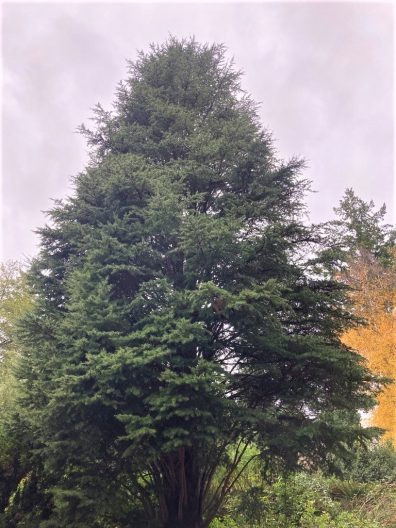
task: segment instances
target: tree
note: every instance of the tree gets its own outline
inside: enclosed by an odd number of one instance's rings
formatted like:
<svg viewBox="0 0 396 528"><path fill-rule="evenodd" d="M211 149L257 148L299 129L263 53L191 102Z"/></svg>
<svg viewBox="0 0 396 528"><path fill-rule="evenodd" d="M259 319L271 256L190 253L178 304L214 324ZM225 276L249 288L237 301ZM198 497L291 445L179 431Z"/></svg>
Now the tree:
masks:
<svg viewBox="0 0 396 528"><path fill-rule="evenodd" d="M18 398L18 384L15 378L15 369L19 360L19 349L15 342L16 324L17 320L32 307L32 300L28 292L25 276L21 266L16 262L0 263L0 512L6 507L12 494L20 481L28 472L27 453L25 431L21 423L20 410L17 402ZM0 513L0 526L3 526L2 518Z"/></svg>
<svg viewBox="0 0 396 528"><path fill-rule="evenodd" d="M384 267L375 258L368 254L356 261L350 263L348 271L345 275L345 280L352 289L350 294L355 306L355 314L365 320L366 324L357 328L352 328L345 332L342 337L344 343L357 351L365 357L371 370L392 380L396 379L396 253L394 249L394 262L392 266ZM384 389L377 399L378 405L372 414L371 421L375 426L382 428L386 431L383 439L390 439L396 446L396 384L392 383Z"/></svg>
<svg viewBox="0 0 396 528"><path fill-rule="evenodd" d="M4 263L0 263L0 353L1 365L5 367L7 357L14 345L13 340L15 323L21 315L29 309L31 305L31 299L27 289L25 277L20 264L13 261Z"/></svg>
<svg viewBox="0 0 396 528"><path fill-rule="evenodd" d="M340 202L338 207L334 208L337 218L324 224L325 234L329 240L329 246L327 253L332 265L332 270L340 268L344 269L352 261L369 254L384 266L392 265L393 259L393 250L396 240L396 229L389 224L385 223L386 207L385 203L376 211L374 201L366 202L357 196L352 188L347 188Z"/></svg>
<svg viewBox="0 0 396 528"><path fill-rule="evenodd" d="M26 390L25 399L46 473L57 479L52 491L57 509L52 526L107 526L108 519L120 526L140 526L168 528L206 528L251 457L280 457L289 465L328 463L357 438L373 434L361 427L357 410L371 407L373 379L358 355L340 343L339 334L352 320L344 305L344 289L335 281L313 275L314 264L303 257L304 250L317 236L300 221L307 184L301 177L302 162L293 158L287 164L276 159L270 137L260 126L253 102L240 90L239 74L225 58L225 47L171 39L162 46L155 46L131 65L127 81L119 85L113 113L96 106L96 129L80 129L87 135L92 154L89 166L75 178L75 194L49 212L51 224L41 229L41 251L29 274L36 301L35 311L24 318L20 338L26 352L19 375ZM130 513L120 519L118 504L135 504Z"/></svg>
<svg viewBox="0 0 396 528"><path fill-rule="evenodd" d="M338 219L330 223L330 229L339 249L338 255L342 270L339 276L351 289L350 297L354 304L354 314L366 323L347 330L342 337L343 343L356 350L365 357L371 370L392 380L396 378L396 262L395 229L383 222L386 211L385 205L376 211L373 200L367 203L356 196L352 189L347 189L339 207L335 209ZM383 439L391 439L396 446L396 384L389 384L377 398L378 405L371 417L371 422L386 431Z"/></svg>
<svg viewBox="0 0 396 528"><path fill-rule="evenodd" d="M6 432L8 419L15 409L16 387L13 370L17 360L18 352L14 343L15 322L24 312L28 310L31 304L21 267L15 262L0 263L0 442L1 446L0 455L0 468L6 472L6 465L9 471L13 470L11 461L14 451L12 443Z"/></svg>

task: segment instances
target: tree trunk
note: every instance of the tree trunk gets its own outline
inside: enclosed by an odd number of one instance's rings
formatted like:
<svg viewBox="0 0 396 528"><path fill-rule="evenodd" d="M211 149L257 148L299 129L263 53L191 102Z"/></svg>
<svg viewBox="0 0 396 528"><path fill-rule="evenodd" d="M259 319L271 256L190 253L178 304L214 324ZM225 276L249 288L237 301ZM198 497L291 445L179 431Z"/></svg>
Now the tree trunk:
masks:
<svg viewBox="0 0 396 528"><path fill-rule="evenodd" d="M163 524L163 528L207 528L202 518L199 506L199 497L190 497L190 499L184 506L181 511L178 506L175 508L167 501L168 516L166 520ZM178 497L175 497L176 501L172 501L174 506L178 501Z"/></svg>
<svg viewBox="0 0 396 528"><path fill-rule="evenodd" d="M186 518L185 520L169 519L168 520L163 526L163 528L206 528L202 521L198 521L200 520Z"/></svg>
<svg viewBox="0 0 396 528"><path fill-rule="evenodd" d="M162 495L161 499L162 507L162 528L208 528L202 517L202 497L200 484L201 480L200 469L194 451L181 448L175 453L170 454L162 460L163 471L161 471L162 475Z"/></svg>

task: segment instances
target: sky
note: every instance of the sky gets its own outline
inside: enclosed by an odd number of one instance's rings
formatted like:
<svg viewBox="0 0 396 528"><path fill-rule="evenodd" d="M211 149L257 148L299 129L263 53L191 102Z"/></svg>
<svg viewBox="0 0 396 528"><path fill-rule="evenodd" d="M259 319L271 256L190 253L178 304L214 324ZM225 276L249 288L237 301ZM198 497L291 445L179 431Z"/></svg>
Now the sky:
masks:
<svg viewBox="0 0 396 528"><path fill-rule="evenodd" d="M82 122L89 124L93 106L98 102L110 110L117 83L127 75L126 59L136 60L138 50L147 50L150 42L161 43L171 34L178 37L194 36L199 42L222 42L228 47L228 55L243 72L242 87L260 104L259 113L263 127L272 133L278 157L284 159L296 156L306 159L305 176L311 180L314 192L306 198L311 220L317 222L329 219L347 187L351 187L365 200L373 199L378 206L386 202L390 222L395 193L393 80L394 74L394 17L392 3L313 2L217 3L6 3L2 3L2 190L1 259L15 259L25 262L36 254L38 239L33 230L47 222L43 211L50 209L54 199L65 197L72 192L70 178L83 170L87 160L86 141L75 131Z"/></svg>

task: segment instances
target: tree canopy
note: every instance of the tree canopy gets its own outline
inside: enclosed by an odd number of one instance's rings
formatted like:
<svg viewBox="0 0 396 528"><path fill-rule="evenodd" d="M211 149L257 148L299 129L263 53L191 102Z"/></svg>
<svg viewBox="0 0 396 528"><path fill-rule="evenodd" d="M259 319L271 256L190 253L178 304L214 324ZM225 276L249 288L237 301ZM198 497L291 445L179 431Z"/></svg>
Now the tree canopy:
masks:
<svg viewBox="0 0 396 528"><path fill-rule="evenodd" d="M13 261L0 264L0 512L7 506L10 497L26 473L29 466L26 455L28 450L21 447L29 441L25 438L26 428L22 424L18 406L19 388L15 373L20 357L20 353L15 340L17 320L32 307L32 300L28 292L25 276L19 264ZM0 527L2 519L0 514Z"/></svg>
<svg viewBox="0 0 396 528"><path fill-rule="evenodd" d="M396 242L396 231L393 226L385 222L386 208L385 204L376 210L373 200L366 202L355 193L352 188L347 188L338 206L334 208L336 219L325 224L326 235L329 239L329 248L326 253L332 257L333 264L337 264L344 268L346 263L350 263L354 259L364 258L370 255L385 267L392 264L394 257L392 252Z"/></svg>
<svg viewBox="0 0 396 528"><path fill-rule="evenodd" d="M338 219L330 223L335 238L338 242L340 260L343 264L343 270L338 277L345 282L351 290L349 296L353 303L353 312L366 324L347 329L342 336L343 342L356 350L366 358L371 369L378 374L386 377L391 381L396 379L396 262L395 229L384 222L386 210L384 205L376 211L373 200L368 203L358 197L351 189L347 189L339 205L335 210ZM396 386L394 382L389 384L377 398L377 407L371 415L371 422L385 431L384 439L390 439L396 446Z"/></svg>
<svg viewBox="0 0 396 528"><path fill-rule="evenodd" d="M249 445L256 444L252 457L282 459L287 466L331 464L334 455L343 453L356 439L372 434L360 425L358 410L371 408L374 380L359 356L340 341L340 334L354 321L345 304L345 289L334 280L319 275L311 251L318 234L302 223L303 196L308 184L301 176L302 162L296 159L285 162L277 159L270 135L260 127L255 105L240 87L240 78L221 45L200 45L193 39L181 41L171 38L163 46L154 46L129 65L129 77L119 85L113 111L106 111L97 105L94 130L82 127L91 149L91 162L74 180L75 194L49 211L49 224L40 230L41 251L28 273L36 304L19 326L23 360L19 373L34 439L34 463L40 463L53 494L53 511L45 527L105 527L111 518L119 526L206 528L248 462Z"/></svg>

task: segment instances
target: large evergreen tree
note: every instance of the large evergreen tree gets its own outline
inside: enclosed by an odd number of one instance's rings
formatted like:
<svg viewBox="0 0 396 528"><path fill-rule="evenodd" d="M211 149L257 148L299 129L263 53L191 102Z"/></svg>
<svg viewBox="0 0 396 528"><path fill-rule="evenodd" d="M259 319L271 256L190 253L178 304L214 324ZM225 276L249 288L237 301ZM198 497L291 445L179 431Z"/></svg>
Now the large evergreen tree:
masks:
<svg viewBox="0 0 396 528"><path fill-rule="evenodd" d="M36 298L35 310L24 320L21 331L25 359L21 370L31 421L36 431L36 450L54 484L53 526L113 526L108 519L117 519L117 526L158 526L162 528L206 528L248 461L249 444L255 443L262 457L278 456L291 465L325 462L364 433L356 409L370 407L372 378L356 354L340 343L339 334L350 323L350 314L345 310L343 289L334 281L319 277L313 262L304 256L315 236L300 220L306 183L300 176L301 162L294 159L285 164L276 159L270 137L261 129L253 102L241 91L238 72L226 61L224 47L172 39L131 63L129 77L119 87L113 112L96 109L96 129L81 129L87 135L92 155L89 167L75 178L75 194L50 212L50 224L40 230L43 246L29 273Z"/></svg>

